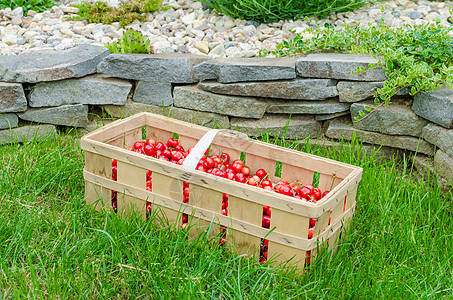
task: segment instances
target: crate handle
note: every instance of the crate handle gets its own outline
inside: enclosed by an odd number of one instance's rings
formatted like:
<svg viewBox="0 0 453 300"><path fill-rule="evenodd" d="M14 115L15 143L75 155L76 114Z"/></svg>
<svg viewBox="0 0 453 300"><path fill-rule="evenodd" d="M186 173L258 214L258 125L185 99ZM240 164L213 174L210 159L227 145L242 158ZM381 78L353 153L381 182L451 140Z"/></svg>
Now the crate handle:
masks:
<svg viewBox="0 0 453 300"><path fill-rule="evenodd" d="M191 172L195 171L197 165L206 151L209 147L218 132L226 132L234 134L241 138L248 140L248 136L244 133L232 130L224 129L212 129L206 133L198 142L186 158L183 163L182 167L187 171L191 171Z"/></svg>

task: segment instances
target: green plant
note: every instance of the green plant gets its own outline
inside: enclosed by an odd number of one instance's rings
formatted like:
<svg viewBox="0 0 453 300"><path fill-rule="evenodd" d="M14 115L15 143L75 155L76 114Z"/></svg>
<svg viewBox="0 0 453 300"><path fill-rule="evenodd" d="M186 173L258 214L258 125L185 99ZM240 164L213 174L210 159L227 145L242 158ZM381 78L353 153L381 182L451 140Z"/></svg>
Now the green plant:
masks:
<svg viewBox="0 0 453 300"><path fill-rule="evenodd" d="M353 10L376 1L364 0L292 0L288 1L274 0L198 0L217 12L225 14L235 18L258 21L259 22L275 22L281 20L292 20L300 18L304 16L326 16L330 13L335 12L345 12Z"/></svg>
<svg viewBox="0 0 453 300"><path fill-rule="evenodd" d="M57 5L55 1L53 0L0 0L0 9L3 9L8 7L12 9L14 9L18 7L22 7L25 15L26 15L29 10L33 10L37 12L41 12L47 10L51 8L55 5Z"/></svg>
<svg viewBox="0 0 453 300"><path fill-rule="evenodd" d="M146 20L145 14L157 11L161 9L167 9L162 6L163 0L145 0L143 1L137 0L121 2L119 7L109 7L106 2L99 1L94 3L83 2L82 4L74 5L75 7L79 8L78 16L73 18L76 20L86 20L91 23L97 23L110 24L114 22L119 22L121 27L123 27L131 23L135 20L144 21Z"/></svg>
<svg viewBox="0 0 453 300"><path fill-rule="evenodd" d="M375 103L379 106L386 106L391 103L391 97L403 88L409 87L411 96L418 92L432 90L440 87L445 84L453 88L453 39L450 35L453 30L453 27L443 27L438 24L432 24L394 28L387 27L383 23L367 28L347 25L341 30L328 26L307 30L315 37L308 39L304 39L301 34L297 34L293 40L283 42L276 46L276 50L271 52L264 50L261 55L273 54L277 56L295 56L315 52L340 52L368 54L379 58L379 64L370 64L368 69L363 67L356 69L357 73L365 72L370 69L381 66L386 73L388 78L384 83L383 88L377 90L375 94ZM365 118L365 112L361 111L360 116ZM367 107L367 111L373 111L372 107Z"/></svg>
<svg viewBox="0 0 453 300"><path fill-rule="evenodd" d="M147 37L143 35L140 31L136 31L132 29L129 29L125 31L124 35L120 38L118 42L104 45L109 49L111 53L152 53L152 47Z"/></svg>

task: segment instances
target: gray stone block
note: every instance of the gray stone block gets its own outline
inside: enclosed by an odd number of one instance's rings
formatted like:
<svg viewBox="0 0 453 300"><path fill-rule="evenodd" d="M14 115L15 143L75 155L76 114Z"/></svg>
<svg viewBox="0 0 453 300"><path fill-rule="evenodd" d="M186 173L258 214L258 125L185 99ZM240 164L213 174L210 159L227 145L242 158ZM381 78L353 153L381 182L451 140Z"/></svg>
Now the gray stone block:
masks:
<svg viewBox="0 0 453 300"><path fill-rule="evenodd" d="M337 89L339 94L339 98L340 102L357 102L368 99L372 98L377 90L378 89L383 87L384 82L371 82L349 81L339 81L337 85ZM406 88L403 88L396 93L397 96L408 95L410 89Z"/></svg>
<svg viewBox="0 0 453 300"><path fill-rule="evenodd" d="M258 120L243 118L231 118L231 129L238 130L244 132L251 136L260 136L268 132L270 136L277 136L295 139L303 139L309 136L314 138L317 137L321 129L321 124L312 117L308 116L273 115L269 115L265 114L263 118Z"/></svg>
<svg viewBox="0 0 453 300"><path fill-rule="evenodd" d="M199 87L203 90L219 94L246 96L270 98L290 99L311 100L322 100L337 96L336 81L328 79L306 79L298 78L291 80L270 81L258 82L254 82L234 83L224 84L213 81L204 81L199 83Z"/></svg>
<svg viewBox="0 0 453 300"><path fill-rule="evenodd" d="M423 138L430 143L435 145L444 152L451 157L453 157L453 129L449 130L437 125L433 124L428 124L423 128L421 136Z"/></svg>
<svg viewBox="0 0 453 300"><path fill-rule="evenodd" d="M247 97L229 96L220 95L206 92L194 86L177 86L174 90L174 104L176 107L180 107L188 109L211 112L232 116L250 118L261 118L264 114L267 104L266 102Z"/></svg>
<svg viewBox="0 0 453 300"><path fill-rule="evenodd" d="M379 133L360 130L355 129L350 121L337 119L330 122L325 135L330 138L339 139L343 137L347 140L352 140L354 135L359 139L366 143L380 145L412 151L429 155L434 155L434 147L424 140L408 136L393 136Z"/></svg>
<svg viewBox="0 0 453 300"><path fill-rule="evenodd" d="M266 110L267 113L299 114L332 114L342 112L349 111L350 105L349 103L340 103L334 100L329 100L325 101L290 101L282 101L279 103L274 103L269 105Z"/></svg>
<svg viewBox="0 0 453 300"><path fill-rule="evenodd" d="M102 107L105 113L104 117L123 118L142 112L148 112L161 115L196 124L211 127L216 124L222 128L228 129L230 126L228 116L207 112L202 112L176 107L165 107L133 102L127 102L124 106L106 105Z"/></svg>
<svg viewBox="0 0 453 300"><path fill-rule="evenodd" d="M129 93L132 87L131 83L127 81L115 78L108 77L104 75L97 74L78 79L72 79L50 82L45 82L36 84L29 95L29 105L32 107L42 107L57 106L71 104L84 104L99 105L106 104L123 105L126 101Z"/></svg>
<svg viewBox="0 0 453 300"><path fill-rule="evenodd" d="M111 76L127 79L139 80L153 82L189 83L197 82L193 73L193 66L205 61L208 57L195 55L181 54L169 54L164 53L160 54L112 54L105 58L98 66L98 72Z"/></svg>
<svg viewBox="0 0 453 300"><path fill-rule="evenodd" d="M350 71L356 71L357 67L368 67L370 63L377 63L379 60L367 55L344 53L316 53L315 54L311 54L297 60L296 65L297 72L300 77L325 78L350 80L359 81L383 81L387 79L382 67L372 69L368 71L364 72L359 75L352 75Z"/></svg>
<svg viewBox="0 0 453 300"><path fill-rule="evenodd" d="M378 132L391 135L407 135L416 137L420 137L422 130L428 123L425 119L418 117L410 107L405 104L403 100L395 100L387 107L380 106L375 105L373 101L368 101L352 104L350 109L352 118L358 117L360 121L354 123L354 127L362 130ZM358 113L362 110L365 114L369 113L365 110L365 106L369 106L375 110L367 115L363 120Z"/></svg>
<svg viewBox="0 0 453 300"><path fill-rule="evenodd" d="M330 114L320 115L316 115L315 118L318 121L324 121L336 118L343 116L349 115L349 111L344 111L346 112L342 112Z"/></svg>
<svg viewBox="0 0 453 300"><path fill-rule="evenodd" d="M162 106L162 104L165 106L173 105L172 87L171 83L159 82L155 82L139 81L135 90L133 98L133 101L146 104Z"/></svg>
<svg viewBox="0 0 453 300"><path fill-rule="evenodd" d="M40 125L36 126L26 126L12 129L4 130L0 131L0 145L14 143L20 143L32 141L38 141L46 139L46 138L53 139L57 134L55 126L51 125Z"/></svg>
<svg viewBox="0 0 453 300"><path fill-rule="evenodd" d="M59 125L79 127L85 127L88 123L88 109L87 105L78 104L76 105L65 105L57 107L45 108L36 108L28 109L26 112L18 114L19 118L28 121L39 123L46 123L50 124Z"/></svg>
<svg viewBox="0 0 453 300"><path fill-rule="evenodd" d="M412 108L416 114L432 122L442 126L446 128L453 128L453 91L449 87L445 86L436 90L428 92L420 92L415 95L413 104Z"/></svg>
<svg viewBox="0 0 453 300"><path fill-rule="evenodd" d="M0 56L0 80L9 82L30 83L59 80L76 77L82 77L91 74L96 73L96 67L101 60L109 54L109 50L103 47L90 45L79 45L79 46L66 50L47 53L37 53L23 54L15 56Z"/></svg>
<svg viewBox="0 0 453 300"><path fill-rule="evenodd" d="M18 119L17 115L11 113L9 114L0 114L0 129L4 129L13 128L17 127L18 123Z"/></svg>
<svg viewBox="0 0 453 300"><path fill-rule="evenodd" d="M22 85L21 84L0 82L0 113L11 112L24 112L27 108L27 102Z"/></svg>
<svg viewBox="0 0 453 300"><path fill-rule="evenodd" d="M436 151L435 161L435 165L437 170L439 174L452 184L453 184L453 157L448 156L448 155L441 150Z"/></svg>
<svg viewBox="0 0 453 300"><path fill-rule="evenodd" d="M225 83L251 81L264 81L290 79L296 78L295 65L296 59L292 58L224 58L220 59L210 60L194 67L195 76L199 79L218 79L219 82Z"/></svg>

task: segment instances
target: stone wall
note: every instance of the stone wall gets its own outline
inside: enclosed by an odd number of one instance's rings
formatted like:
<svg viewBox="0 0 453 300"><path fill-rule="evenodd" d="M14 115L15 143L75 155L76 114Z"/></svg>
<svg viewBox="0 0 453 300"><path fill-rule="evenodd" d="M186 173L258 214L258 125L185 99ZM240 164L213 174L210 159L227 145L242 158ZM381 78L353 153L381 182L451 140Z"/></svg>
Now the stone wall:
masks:
<svg viewBox="0 0 453 300"><path fill-rule="evenodd" d="M14 136L20 141L32 134L43 135L56 132L53 125L70 126L92 130L100 116L106 120L123 117L142 111L147 111L208 126L217 126L245 131L254 137L268 131L273 136L286 134L289 139L324 139L335 141L341 138L352 139L354 135L362 138L365 145L385 145L385 149L407 151L418 154L418 162L434 157L440 175L453 183L453 91L446 87L429 93L419 93L414 97L409 96L407 90L402 90L387 108L379 107L373 114L358 122L351 121L366 105L373 106L372 96L386 78L384 70L379 68L357 75L351 75L351 70L377 62L373 57L351 54L311 54L302 58L282 58L210 59L205 56L177 54L135 55L111 54L103 47L84 45L65 51L0 57L0 143L8 143Z"/></svg>

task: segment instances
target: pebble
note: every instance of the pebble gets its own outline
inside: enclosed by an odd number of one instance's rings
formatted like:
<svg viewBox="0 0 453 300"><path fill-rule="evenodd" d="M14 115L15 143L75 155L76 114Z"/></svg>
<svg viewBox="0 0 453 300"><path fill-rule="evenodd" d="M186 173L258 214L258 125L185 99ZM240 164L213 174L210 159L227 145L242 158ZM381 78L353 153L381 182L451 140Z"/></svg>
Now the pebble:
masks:
<svg viewBox="0 0 453 300"><path fill-rule="evenodd" d="M102 24L89 24L85 21L77 21L66 18L77 13L79 9L69 5L80 0L59 0L60 6L54 6L49 10L41 13L31 10L24 17L22 8L0 10L0 55L14 55L36 51L65 50L80 44L88 44L101 45L117 41L128 28L140 31L149 39L155 53L189 53L214 57L256 57L262 49L273 50L278 43L285 39L294 38L293 32L299 33L305 40L314 36L305 30L326 24L338 27L343 24L350 24L354 26L356 22L360 22L361 26L370 26L367 24L376 24L382 20L388 27L395 27L407 24L425 24L439 20L441 25L449 26L448 20L451 16L449 9L453 6L452 2L441 2L421 0L395 0L378 3L372 6L349 12L334 14L325 19L313 18L309 20L281 21L270 24L261 24L254 21L245 21L202 9L202 3L191 0L165 0L163 4L169 6L169 10L145 14L146 22L135 21L124 29L119 27L119 22L110 25ZM108 4L112 6L120 5L118 0L107 0Z"/></svg>

